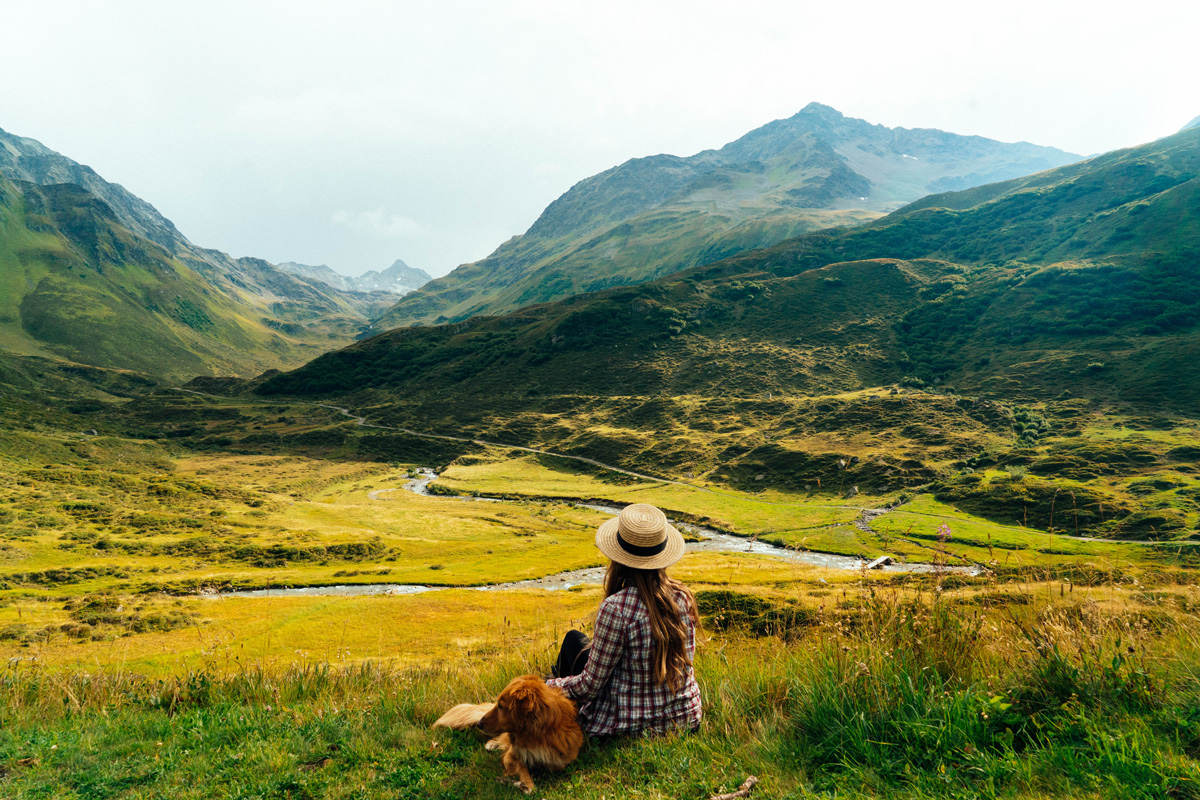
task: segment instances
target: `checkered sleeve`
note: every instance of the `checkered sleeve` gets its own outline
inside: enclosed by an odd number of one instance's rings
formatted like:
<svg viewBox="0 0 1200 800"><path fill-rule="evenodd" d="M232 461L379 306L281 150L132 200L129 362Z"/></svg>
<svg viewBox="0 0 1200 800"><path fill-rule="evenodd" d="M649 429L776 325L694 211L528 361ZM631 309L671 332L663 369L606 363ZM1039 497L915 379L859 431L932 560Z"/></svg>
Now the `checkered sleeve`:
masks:
<svg viewBox="0 0 1200 800"><path fill-rule="evenodd" d="M625 652L629 610L621 597L615 595L603 600L597 615L590 650L585 668L581 674L564 678L550 679L546 683L559 687L568 697L577 702L586 702L598 696L609 682L613 671L620 662Z"/></svg>

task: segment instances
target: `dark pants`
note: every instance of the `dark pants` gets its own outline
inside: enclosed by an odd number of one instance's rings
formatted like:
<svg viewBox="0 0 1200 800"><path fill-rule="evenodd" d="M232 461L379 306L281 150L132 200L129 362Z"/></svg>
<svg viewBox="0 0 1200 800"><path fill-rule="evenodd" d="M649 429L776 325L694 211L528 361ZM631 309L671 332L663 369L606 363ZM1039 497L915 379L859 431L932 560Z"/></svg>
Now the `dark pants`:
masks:
<svg viewBox="0 0 1200 800"><path fill-rule="evenodd" d="M552 667L552 675L558 678L569 677L582 673L587 662L591 645L589 638L579 630L571 630L565 635L556 664Z"/></svg>

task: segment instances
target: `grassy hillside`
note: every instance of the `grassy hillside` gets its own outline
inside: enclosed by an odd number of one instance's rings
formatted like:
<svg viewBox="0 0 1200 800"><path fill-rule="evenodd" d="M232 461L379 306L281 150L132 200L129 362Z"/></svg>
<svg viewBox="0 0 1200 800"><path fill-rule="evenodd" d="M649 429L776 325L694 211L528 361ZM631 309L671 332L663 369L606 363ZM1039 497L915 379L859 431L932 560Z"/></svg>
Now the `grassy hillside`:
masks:
<svg viewBox="0 0 1200 800"><path fill-rule="evenodd" d="M399 295L389 291L356 290L336 291L322 281L298 279L261 259L232 257L223 252L196 246L150 204L118 184L106 180L91 168L52 150L36 140L0 130L0 175L12 181L50 187L66 184L77 186L103 203L113 218L129 232L162 248L170 258L180 262L218 287L225 294L244 298L259 305L272 305L272 314L288 324L307 324L315 317L340 317L349 312L362 329L369 318L373 318L395 302ZM330 319L334 330L345 323Z"/></svg>
<svg viewBox="0 0 1200 800"><path fill-rule="evenodd" d="M201 374L250 374L268 368L299 364L314 355L349 342L369 328L368 321L394 303L398 295L388 292L346 292L289 274L260 259L238 258L194 245L150 204L38 141L0 131L0 182L0 215L0 350L13 356L42 355L101 368L132 369L160 378L175 379Z"/></svg>
<svg viewBox="0 0 1200 800"><path fill-rule="evenodd" d="M1196 719L1200 599L1187 546L1080 541L1015 525L992 524L920 494L860 531L825 497L783 491L714 493L564 468L563 463L477 447L444 473L449 490L509 493L511 502L483 503L397 492L409 465L360 460L388 431L358 429L325 408L174 393L136 398L117 412L0 403L0 657L0 791L7 797L236 796L510 798L516 790L498 782L498 759L474 732L431 731L430 723L452 703L490 699L514 674L545 673L564 629L590 626L600 588L479 590L459 588L391 596L220 596L215 588L419 581L423 584L488 582L597 562L591 539L601 514L538 495L676 504L746 533L785 538L797 522L809 526L794 543L866 554L881 548L913 560L989 565L983 577L820 569L744 553L689 553L671 571L696 591L705 630L696 664L706 717L695 734L596 741L563 773L535 773L540 798L604 798L638 789L652 797L700 797L735 789L751 773L761 780L752 797L779 798L828 794L919 798L981 796L1192 797L1199 777ZM1069 430L1069 408L1058 408L1062 443L1115 444L1122 431ZM1120 454L1160 457L1180 432L1145 431ZM863 415L873 404L814 405L808 425ZM988 436L995 426L962 422L958 436ZM120 435L135 420L152 439ZM72 433L85 423L103 427L98 437ZM779 413L763 406L759 423Z"/></svg>
<svg viewBox="0 0 1200 800"><path fill-rule="evenodd" d="M768 246L804 233L833 226L854 225L877 218L879 213L859 210L782 209L755 205L716 212L702 207L659 208L585 236L567 234L553 240L518 237L504 244L485 260L457 268L451 275L430 282L381 315L374 325L379 331L414 324L440 324L482 314L496 314L537 303L617 286L632 285L691 266L706 264L745 250Z"/></svg>
<svg viewBox="0 0 1200 800"><path fill-rule="evenodd" d="M13 357L40 356L96 367L131 370L161 379L184 379L200 374L248 374L296 364L353 339L366 320L354 309L332 296L297 297L284 292L268 297L230 284L221 287L148 240L135 236L118 222L109 206L74 184L44 186L0 180L0 349Z"/></svg>
<svg viewBox="0 0 1200 800"><path fill-rule="evenodd" d="M515 237L479 263L468 264L408 295L380 320L377 328L456 321L478 314L494 314L575 294L635 283L824 228L858 225L929 193L1023 175L1070 162L1077 157L1050 148L1012 144L930 130L891 129L848 118L814 102L790 119L774 121L721 148L686 158L663 155L632 160L583 181L552 203L524 236Z"/></svg>

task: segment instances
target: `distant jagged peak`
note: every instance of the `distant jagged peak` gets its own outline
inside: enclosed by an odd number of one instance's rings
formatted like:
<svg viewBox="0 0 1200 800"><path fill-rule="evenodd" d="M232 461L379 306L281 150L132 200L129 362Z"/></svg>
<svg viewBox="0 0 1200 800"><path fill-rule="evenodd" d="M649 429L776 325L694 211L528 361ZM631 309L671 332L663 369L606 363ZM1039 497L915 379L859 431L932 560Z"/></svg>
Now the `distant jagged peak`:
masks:
<svg viewBox="0 0 1200 800"><path fill-rule="evenodd" d="M396 259L391 266L379 273L383 277L396 280L412 288L417 288L433 278L423 269L411 267L401 259Z"/></svg>
<svg viewBox="0 0 1200 800"><path fill-rule="evenodd" d="M325 264L317 265L310 265L293 262L285 262L275 265L280 269L291 274L310 279L319 281L334 288L344 291L353 291L348 278L338 273Z"/></svg>
<svg viewBox="0 0 1200 800"><path fill-rule="evenodd" d="M316 280L343 291L358 292L375 292L379 291L402 295L419 288L432 279L424 270L411 267L398 258L391 266L381 271L369 270L356 277L347 276L339 273L326 265L308 265L295 262L284 262L277 265L283 271L312 280Z"/></svg>

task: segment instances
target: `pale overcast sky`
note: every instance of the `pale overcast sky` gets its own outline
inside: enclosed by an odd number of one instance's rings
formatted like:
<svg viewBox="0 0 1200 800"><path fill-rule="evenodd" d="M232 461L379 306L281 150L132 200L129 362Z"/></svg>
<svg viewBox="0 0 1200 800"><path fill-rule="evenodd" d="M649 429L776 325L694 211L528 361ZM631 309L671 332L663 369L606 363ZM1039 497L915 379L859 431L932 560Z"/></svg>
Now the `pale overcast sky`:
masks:
<svg viewBox="0 0 1200 800"><path fill-rule="evenodd" d="M437 276L483 255L529 226L545 206L577 181L633 157L715 148L815 100L875 123L1028 141L1086 154L1132 145L1173 133L1200 113L1195 52L1200 4L1179 2L819 2L760 0L698 2L525 0L274 2L206 0L42 0L4 4L0 75L0 128L42 141L154 204L197 244L275 261L323 262L348 275L385 267L398 257Z"/></svg>

